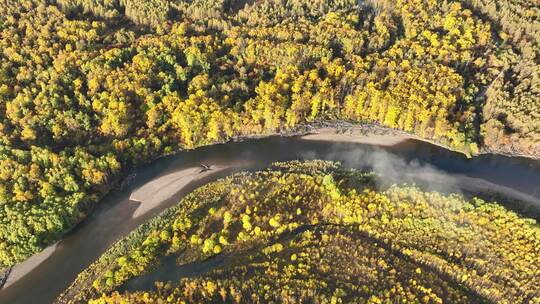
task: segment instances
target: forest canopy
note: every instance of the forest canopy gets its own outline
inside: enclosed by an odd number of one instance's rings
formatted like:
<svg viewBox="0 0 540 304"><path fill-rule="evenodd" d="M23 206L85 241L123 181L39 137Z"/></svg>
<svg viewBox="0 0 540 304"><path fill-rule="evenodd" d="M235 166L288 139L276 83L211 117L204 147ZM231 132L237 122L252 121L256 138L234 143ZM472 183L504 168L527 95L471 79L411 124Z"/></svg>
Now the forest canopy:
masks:
<svg viewBox="0 0 540 304"><path fill-rule="evenodd" d="M231 0L1 0L0 24L0 266L11 266L53 243L88 215L98 201L135 166L172 152L254 135L266 135L293 130L299 126L323 120L346 120L362 123L374 123L408 132L472 154L489 151L540 156L539 7L526 0L478 0L448 1L422 0L372 1L340 0L273 0L253 1Z"/></svg>
<svg viewBox="0 0 540 304"><path fill-rule="evenodd" d="M61 303L211 303L480 303L540 303L540 292L537 287L540 282L540 228L534 220L523 218L496 203L454 194L445 195L406 185L395 185L385 189L379 189L378 181L385 178L369 172L345 169L338 164L320 161L301 162L275 163L270 169L253 173L240 173L206 185L194 191L177 204L114 245L81 275L61 299ZM176 269L177 277L161 281L159 269ZM145 285L132 284L149 273Z"/></svg>

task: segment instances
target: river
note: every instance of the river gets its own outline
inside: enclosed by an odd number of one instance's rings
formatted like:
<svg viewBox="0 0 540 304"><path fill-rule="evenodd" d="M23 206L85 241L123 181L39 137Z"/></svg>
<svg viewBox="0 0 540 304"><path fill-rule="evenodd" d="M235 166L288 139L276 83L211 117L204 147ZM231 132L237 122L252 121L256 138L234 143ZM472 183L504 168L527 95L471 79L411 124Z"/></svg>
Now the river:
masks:
<svg viewBox="0 0 540 304"><path fill-rule="evenodd" d="M87 219L52 248L42 262L17 280L0 290L0 303L26 303L30 304L52 303L57 296L68 287L78 274L100 256L112 243L126 235L138 226L179 201L183 195L203 184L234 172L263 168L272 162L299 159L320 159L340 161L347 167L362 168L373 168L395 182L415 182L427 188L439 191L483 192L500 191L526 202L515 203L510 206L519 212L538 219L540 207L540 162L528 159L495 155L484 155L471 159L459 154L425 142L410 139L388 147L380 147L366 144L310 141L297 137L274 137L205 147L162 158L147 166L138 169L136 177L130 186L122 191L114 191L107 196ZM142 186L164 176L199 166L202 162L226 169L209 173L186 185L173 195L142 215L133 216L140 203L129 200L131 194Z"/></svg>

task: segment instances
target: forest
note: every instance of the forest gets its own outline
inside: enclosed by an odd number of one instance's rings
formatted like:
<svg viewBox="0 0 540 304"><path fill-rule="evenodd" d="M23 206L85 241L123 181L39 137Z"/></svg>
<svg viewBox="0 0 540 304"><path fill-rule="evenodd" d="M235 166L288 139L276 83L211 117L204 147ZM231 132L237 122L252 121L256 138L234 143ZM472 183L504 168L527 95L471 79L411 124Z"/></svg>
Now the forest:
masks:
<svg viewBox="0 0 540 304"><path fill-rule="evenodd" d="M176 151L247 137L285 133L318 121L346 120L358 123L373 123L411 133L472 155L482 152L510 153L538 157L540 153L539 7L532 0L368 0L261 0L1 0L0 5L0 92L0 266L8 268L58 240L86 217L101 199L135 167Z"/></svg>
<svg viewBox="0 0 540 304"><path fill-rule="evenodd" d="M380 190L376 180L383 177L367 172L344 168L338 163L319 161L274 163L270 168L255 173L239 173L203 186L185 197L181 202L115 244L93 264L79 275L75 282L60 299L62 303L318 303L540 303L540 227L534 220L524 218L494 202L487 202L478 198L466 198L460 194L444 194L426 191L412 185L395 185ZM141 290L126 289L132 279L156 270L165 257L172 257L177 264L166 268L200 264L202 271L191 273L184 271L177 281L156 281ZM220 262L207 264L214 259Z"/></svg>

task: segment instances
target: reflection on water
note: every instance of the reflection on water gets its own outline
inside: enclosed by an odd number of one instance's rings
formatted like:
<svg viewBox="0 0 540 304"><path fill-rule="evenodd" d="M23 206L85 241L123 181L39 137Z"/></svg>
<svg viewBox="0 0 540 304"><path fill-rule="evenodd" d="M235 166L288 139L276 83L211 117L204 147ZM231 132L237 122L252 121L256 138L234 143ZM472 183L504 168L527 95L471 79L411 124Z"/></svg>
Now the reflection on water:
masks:
<svg viewBox="0 0 540 304"><path fill-rule="evenodd" d="M375 166L377 170L390 175L397 180L413 181L428 187L442 187L447 190L459 190L460 184L451 184L453 174L460 174L512 188L540 199L540 162L519 158L510 158L501 156L487 155L470 160L460 154L451 152L430 144L414 140L410 140L391 147L380 148L358 144L304 141L298 138L273 138L205 147L163 158L150 165L137 170L137 176L128 189L113 192L104 199L92 215L61 241L53 254L32 271L8 287L0 291L0 303L51 303L75 279L76 275L98 258L112 243L126 235L138 226L168 207L178 202L181 196L207 182L234 172L263 168L272 162L299 159L323 159L343 162L346 167L363 168ZM201 163L216 165L227 165L239 161L251 162L250 166L236 166L194 182L154 209L140 217L131 219L139 203L128 201L131 191L152 180L175 171L197 166ZM443 182L433 183L434 178L443 178Z"/></svg>

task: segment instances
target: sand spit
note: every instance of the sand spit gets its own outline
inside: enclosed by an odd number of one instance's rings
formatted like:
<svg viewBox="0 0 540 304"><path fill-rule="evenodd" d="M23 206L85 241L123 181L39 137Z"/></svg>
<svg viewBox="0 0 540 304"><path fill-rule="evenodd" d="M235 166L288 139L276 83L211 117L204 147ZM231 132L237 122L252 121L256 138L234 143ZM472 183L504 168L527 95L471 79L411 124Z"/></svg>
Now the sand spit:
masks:
<svg viewBox="0 0 540 304"><path fill-rule="evenodd" d="M203 171L201 167L194 167L180 170L160 177L145 184L133 191L130 197L130 200L142 203L135 211L132 218L137 218L145 214L176 194L183 188L193 181L201 179L226 169L230 167L226 166L212 166L211 170Z"/></svg>
<svg viewBox="0 0 540 304"><path fill-rule="evenodd" d="M502 185L480 178L472 177L462 174L453 174L449 175L441 174L429 174L429 179L423 178L421 180L433 189L425 189L428 191L440 191L441 187L446 190L452 193L460 193L463 191L474 194L494 194L500 196L502 199L496 199L499 204L503 202L499 200L513 200L532 205L536 208L540 208L540 199L534 196L506 186ZM415 174L405 175L410 178L415 177Z"/></svg>
<svg viewBox="0 0 540 304"><path fill-rule="evenodd" d="M302 136L301 138L307 140L335 142L348 142L381 146L392 146L414 137L402 132L380 132L380 134L365 130L359 127L348 128L344 130L330 127L317 129L314 133Z"/></svg>
<svg viewBox="0 0 540 304"><path fill-rule="evenodd" d="M23 277L37 267L53 254L56 249L58 245L58 241L57 243L53 244L42 251L34 255L23 262L14 266L7 279L3 287L3 288L7 288L18 280Z"/></svg>
<svg viewBox="0 0 540 304"><path fill-rule="evenodd" d="M470 177L463 175L457 175L456 177L459 182L458 185L463 189L472 192L484 192L487 190L490 192L498 194L506 198L520 201L531 204L537 208L540 208L540 199L534 196L527 194L506 186L499 185L483 179Z"/></svg>

